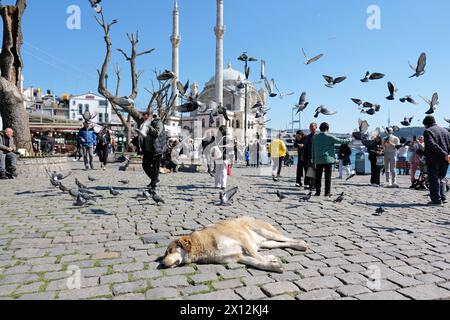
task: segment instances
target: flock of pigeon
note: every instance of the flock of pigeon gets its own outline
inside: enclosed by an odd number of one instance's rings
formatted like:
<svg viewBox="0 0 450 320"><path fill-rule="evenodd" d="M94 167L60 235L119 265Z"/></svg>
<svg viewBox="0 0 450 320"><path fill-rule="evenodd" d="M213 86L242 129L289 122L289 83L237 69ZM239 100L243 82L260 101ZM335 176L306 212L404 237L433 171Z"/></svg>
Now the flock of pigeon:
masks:
<svg viewBox="0 0 450 320"><path fill-rule="evenodd" d="M361 113L372 116L381 111L381 105L370 102L357 98L351 98L351 100L358 106ZM409 64L414 73L410 78L419 77L425 74L425 69L427 61L426 53L422 53L419 58L416 66ZM421 97L427 104L430 108L426 112L427 116L433 114L439 104L439 98L438 93L434 93L431 99ZM347 79L345 76L334 77L327 75L322 75L326 82L325 86L329 88L333 88ZM309 104L306 92L303 92L300 97L299 102L295 106L297 114L306 110ZM367 71L365 75L360 81L363 83L382 79L386 76L381 73ZM390 101L394 101L399 90L391 81L388 81L387 88L388 86L389 95L385 98ZM331 116L337 114L337 111L332 111L328 108L322 105L315 110L315 118L318 118L320 114ZM416 105L419 103L410 95L406 95L398 100L402 103L408 103ZM320 54L311 59L308 58L303 48L302 50L306 60L304 64L308 65L321 59L324 55ZM405 117L401 124L403 126L407 127L411 125L413 117ZM450 123L450 119L445 119L446 122ZM398 131L394 125L393 131ZM358 132L356 136L361 136ZM362 132L366 133L367 129Z"/></svg>
<svg viewBox="0 0 450 320"><path fill-rule="evenodd" d="M51 183L53 187L57 188L65 194L69 194L76 201L72 204L77 207L87 207L93 205L99 198L103 198L103 195L99 195L90 190L90 188L84 184L77 178L75 178L75 183L78 189L70 189L66 187L62 182L72 175L71 171L65 175L61 173L51 172L46 169L46 172L50 179L50 183ZM155 193L151 193L146 190L137 195L136 198L139 201L144 201L152 199L157 205L165 203L163 199ZM121 193L113 187L111 186L108 188L110 195L114 197L118 197ZM127 185L131 182L128 180L121 180L117 181L122 185ZM91 182L97 181L97 179L90 176L88 176L88 180Z"/></svg>

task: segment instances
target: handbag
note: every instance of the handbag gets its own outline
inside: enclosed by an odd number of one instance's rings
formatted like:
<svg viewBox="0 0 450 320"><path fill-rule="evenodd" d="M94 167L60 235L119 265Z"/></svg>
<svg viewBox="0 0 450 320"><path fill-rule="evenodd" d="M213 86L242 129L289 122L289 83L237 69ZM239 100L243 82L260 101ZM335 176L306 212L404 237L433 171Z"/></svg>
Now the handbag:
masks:
<svg viewBox="0 0 450 320"><path fill-rule="evenodd" d="M376 162L377 166L384 166L384 156L377 156L376 158Z"/></svg>
<svg viewBox="0 0 450 320"><path fill-rule="evenodd" d="M316 175L316 171L312 166L310 167L309 167L307 172L306 177L313 179L315 179Z"/></svg>

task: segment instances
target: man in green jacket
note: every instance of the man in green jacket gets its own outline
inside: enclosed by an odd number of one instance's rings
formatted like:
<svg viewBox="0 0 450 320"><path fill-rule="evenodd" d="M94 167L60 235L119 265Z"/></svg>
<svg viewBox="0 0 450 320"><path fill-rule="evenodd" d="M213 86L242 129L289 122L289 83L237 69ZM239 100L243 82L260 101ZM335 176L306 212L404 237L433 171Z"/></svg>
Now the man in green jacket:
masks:
<svg viewBox="0 0 450 320"><path fill-rule="evenodd" d="M336 162L335 145L350 144L352 143L352 139L339 139L328 133L330 128L328 123L322 123L320 127L320 133L315 136L313 140L312 153L312 161L316 169L316 196L320 196L321 192L323 171L325 174L325 197L331 197L331 185L332 167Z"/></svg>

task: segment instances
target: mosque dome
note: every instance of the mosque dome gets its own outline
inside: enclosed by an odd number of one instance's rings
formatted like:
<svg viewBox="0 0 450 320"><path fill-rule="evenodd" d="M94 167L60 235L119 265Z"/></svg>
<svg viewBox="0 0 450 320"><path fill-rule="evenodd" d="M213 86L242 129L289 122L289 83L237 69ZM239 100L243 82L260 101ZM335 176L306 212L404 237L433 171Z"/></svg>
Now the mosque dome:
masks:
<svg viewBox="0 0 450 320"><path fill-rule="evenodd" d="M232 81L236 82L244 80L246 78L244 74L232 68L231 62L230 64L229 62L227 69L224 70L223 74L223 78L224 82L227 81ZM213 76L207 84L207 85L214 84L215 82L215 76Z"/></svg>

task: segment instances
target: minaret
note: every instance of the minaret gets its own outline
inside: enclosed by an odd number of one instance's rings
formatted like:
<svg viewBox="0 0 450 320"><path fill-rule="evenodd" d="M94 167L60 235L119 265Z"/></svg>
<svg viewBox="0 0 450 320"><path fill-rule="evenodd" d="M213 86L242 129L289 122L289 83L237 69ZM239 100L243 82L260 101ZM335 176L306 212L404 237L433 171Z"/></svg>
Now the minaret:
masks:
<svg viewBox="0 0 450 320"><path fill-rule="evenodd" d="M179 19L178 0L174 0L173 21L173 33L170 39L172 44L172 70L175 74L175 78L173 84L172 89L174 93L179 93L175 82L179 80L179 50L181 39L179 32Z"/></svg>
<svg viewBox="0 0 450 320"><path fill-rule="evenodd" d="M225 31L224 21L223 16L223 0L217 0L217 23L214 30L216 37L216 61L215 84L215 98L217 103L223 103L223 43Z"/></svg>

